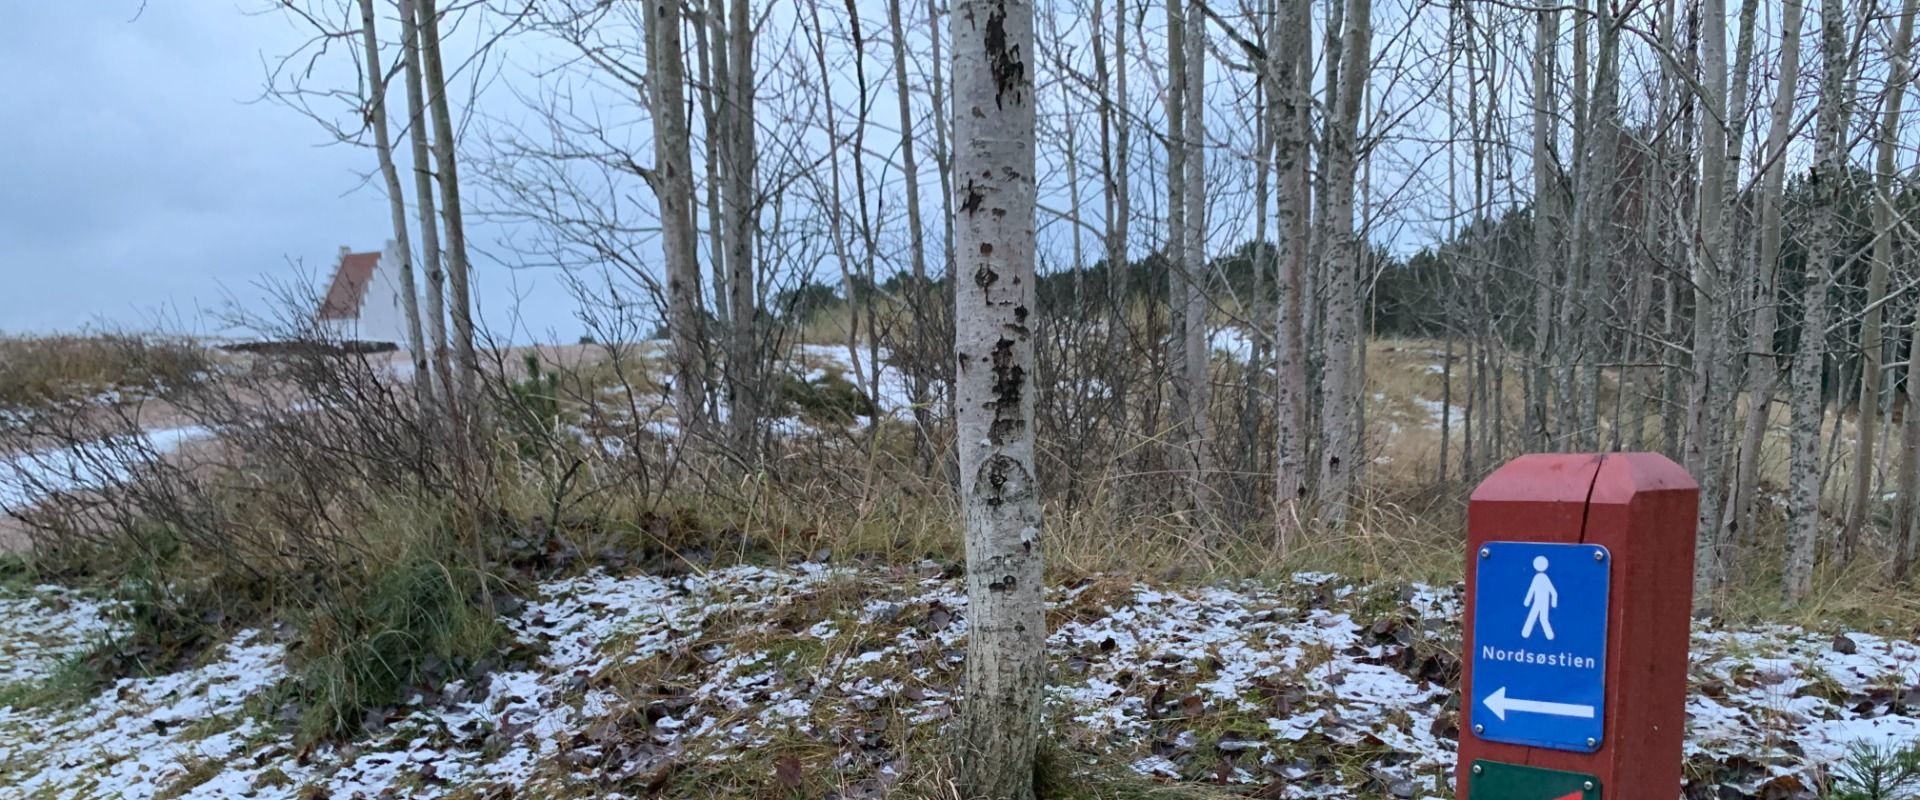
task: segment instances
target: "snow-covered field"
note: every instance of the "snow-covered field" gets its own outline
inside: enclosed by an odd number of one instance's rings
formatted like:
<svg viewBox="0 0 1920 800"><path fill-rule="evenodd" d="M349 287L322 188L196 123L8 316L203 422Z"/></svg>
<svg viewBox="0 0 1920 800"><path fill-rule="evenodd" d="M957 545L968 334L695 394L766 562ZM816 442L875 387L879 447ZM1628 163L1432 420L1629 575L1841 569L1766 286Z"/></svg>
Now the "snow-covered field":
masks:
<svg viewBox="0 0 1920 800"><path fill-rule="evenodd" d="M685 577L589 575L546 583L506 621L520 641L539 655L463 682L425 687L356 743L299 751L268 691L287 676L288 641L269 629L241 632L196 667L168 675L124 679L75 708L0 708L0 795L13 797L142 798L442 797L733 796L708 780L728 764L760 763L742 779L772 787L803 775L830 781L842 797L884 797L914 770L913 751L937 748L956 707L966 635L963 586L936 567L887 571L806 564L783 568L733 567ZM1052 592L1050 706L1055 742L1156 778L1225 783L1265 797L1447 797L1454 754L1458 588L1363 586L1324 575L1300 575L1287 584L1171 589L1114 579L1080 580ZM1692 781L1726 786L1716 797L1760 797L1764 786L1817 786L1823 770L1855 740L1906 745L1920 736L1920 647L1909 641L1770 627L1695 633L1687 758ZM110 606L44 587L0 599L0 684L47 676L63 659L112 634ZM772 753L804 753L779 767Z"/></svg>

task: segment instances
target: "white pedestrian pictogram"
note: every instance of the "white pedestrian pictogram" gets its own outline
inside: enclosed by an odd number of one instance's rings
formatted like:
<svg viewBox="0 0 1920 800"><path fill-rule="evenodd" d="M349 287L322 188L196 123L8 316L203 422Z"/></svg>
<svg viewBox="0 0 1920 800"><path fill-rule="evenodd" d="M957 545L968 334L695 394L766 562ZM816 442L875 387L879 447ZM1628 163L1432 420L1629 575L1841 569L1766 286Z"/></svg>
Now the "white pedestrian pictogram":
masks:
<svg viewBox="0 0 1920 800"><path fill-rule="evenodd" d="M1555 639L1555 633L1550 620L1550 610L1557 607L1559 593L1546 573L1550 563L1545 556L1537 556L1532 562L1536 572L1522 603L1530 609L1521 634L1523 638L1531 638L1537 622L1548 641Z"/></svg>

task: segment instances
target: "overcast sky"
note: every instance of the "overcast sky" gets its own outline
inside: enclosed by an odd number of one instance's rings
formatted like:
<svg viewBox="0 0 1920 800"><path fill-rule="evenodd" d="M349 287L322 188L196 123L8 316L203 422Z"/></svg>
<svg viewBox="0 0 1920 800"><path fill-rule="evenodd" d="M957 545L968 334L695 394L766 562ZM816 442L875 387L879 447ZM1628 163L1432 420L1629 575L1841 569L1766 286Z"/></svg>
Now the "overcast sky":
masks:
<svg viewBox="0 0 1920 800"><path fill-rule="evenodd" d="M263 0L157 0L84 0L11 4L0 42L0 199L0 332L48 332L103 326L150 327L157 317L199 333L217 333L212 312L229 300L258 305L263 281L309 280L328 271L341 246L376 250L391 234L385 198L361 177L375 165L371 152L332 144L314 122L281 105L260 101L266 61L297 47L307 36L280 13L256 13ZM572 338L571 304L552 275L500 269L479 256L477 303L495 329L520 328L513 338ZM484 247L489 230L471 234Z"/></svg>

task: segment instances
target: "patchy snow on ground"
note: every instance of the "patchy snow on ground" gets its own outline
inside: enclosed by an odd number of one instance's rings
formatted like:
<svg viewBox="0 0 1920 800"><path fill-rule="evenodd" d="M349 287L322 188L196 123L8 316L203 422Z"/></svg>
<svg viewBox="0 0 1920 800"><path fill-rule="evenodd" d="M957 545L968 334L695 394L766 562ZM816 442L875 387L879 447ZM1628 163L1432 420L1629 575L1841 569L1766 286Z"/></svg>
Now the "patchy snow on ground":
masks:
<svg viewBox="0 0 1920 800"><path fill-rule="evenodd" d="M1440 401L1419 397L1412 397L1411 401L1427 412L1430 418L1430 426L1437 429L1441 424L1444 417L1449 430L1459 430L1464 426L1466 418L1465 409L1458 405L1447 405Z"/></svg>
<svg viewBox="0 0 1920 800"><path fill-rule="evenodd" d="M121 629L111 621L111 609L107 603L55 586L45 585L22 591L0 592L0 688L30 683L47 678L67 660L92 646L118 637Z"/></svg>
<svg viewBox="0 0 1920 800"><path fill-rule="evenodd" d="M0 795L93 798L485 797L504 796L730 796L700 784L702 772L807 742L808 770L830 770L844 797L885 797L911 767L910 749L939 747L957 710L967 631L964 586L934 565L887 571L804 564L784 568L734 567L677 577L592 573L545 583L504 621L531 656L464 679L423 687L353 743L297 750L271 690L289 675L285 632L245 630L190 670L126 679L71 709L0 708ZM1455 752L1459 588L1366 586L1325 574L1301 574L1289 582L1174 589L1114 578L1083 579L1050 592L1048 704L1054 742L1159 779L1222 783L1267 797L1447 798ZM1920 648L1909 640L1764 627L1695 633L1687 758L1695 790L1718 797L1798 797L1781 786L1818 786L1821 769L1857 741L1903 745L1920 737ZM38 680L68 655L112 632L107 607L55 588L39 588L0 600L0 684ZM761 768L748 779L776 781Z"/></svg>
<svg viewBox="0 0 1920 800"><path fill-rule="evenodd" d="M1210 347L1215 351L1223 354L1239 363L1245 363L1253 357L1256 347L1255 335L1249 334L1242 326L1224 325L1212 329L1208 333Z"/></svg>
<svg viewBox="0 0 1920 800"><path fill-rule="evenodd" d="M163 456L187 443L212 437L212 431L199 425L169 428L143 429L137 437L129 434L66 447L40 449L0 457L0 510L25 508L36 504L50 496L105 488L125 481L152 456Z"/></svg>
<svg viewBox="0 0 1920 800"><path fill-rule="evenodd" d="M870 384L878 374L878 395L872 398L878 414L904 420L911 420L914 395L910 378L896 366L891 351L884 347L878 348L878 360L876 365L873 350L863 343L857 346L857 370L856 358L845 345L822 345L802 344L797 347L796 368L807 381L816 384L835 372L865 394L871 390Z"/></svg>

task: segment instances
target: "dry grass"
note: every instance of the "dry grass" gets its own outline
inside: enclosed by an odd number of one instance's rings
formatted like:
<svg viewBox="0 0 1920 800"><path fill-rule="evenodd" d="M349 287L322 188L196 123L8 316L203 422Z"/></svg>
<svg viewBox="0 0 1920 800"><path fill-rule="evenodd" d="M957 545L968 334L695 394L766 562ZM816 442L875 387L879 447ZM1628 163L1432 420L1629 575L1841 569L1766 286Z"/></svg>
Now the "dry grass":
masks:
<svg viewBox="0 0 1920 800"><path fill-rule="evenodd" d="M0 337L0 406L29 407L76 400L111 390L147 390L184 384L207 372L215 359L209 351L188 341L121 335L92 335L84 336Z"/></svg>

